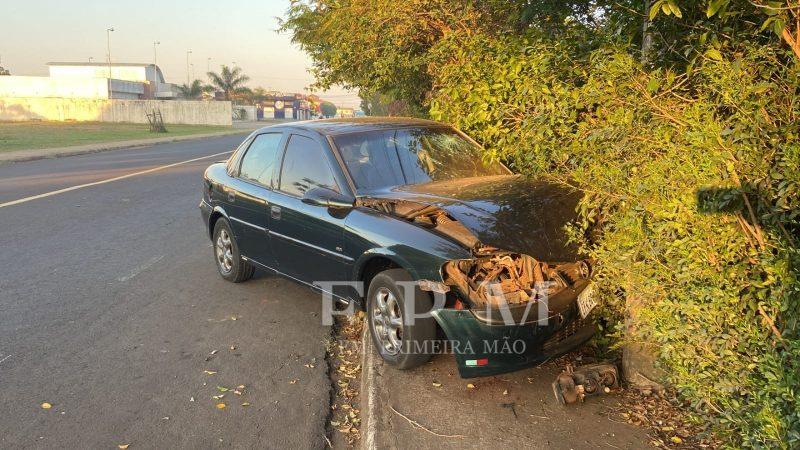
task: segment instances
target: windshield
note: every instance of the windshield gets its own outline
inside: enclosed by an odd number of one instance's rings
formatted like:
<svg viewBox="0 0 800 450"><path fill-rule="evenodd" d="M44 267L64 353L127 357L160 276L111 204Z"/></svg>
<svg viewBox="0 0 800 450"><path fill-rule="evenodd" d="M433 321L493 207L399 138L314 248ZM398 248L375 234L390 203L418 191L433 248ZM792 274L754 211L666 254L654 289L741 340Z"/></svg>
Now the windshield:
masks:
<svg viewBox="0 0 800 450"><path fill-rule="evenodd" d="M455 130L444 128L413 128L409 129L385 130L348 134L334 137L334 141L359 191L367 191L407 184L417 184L435 181L442 181L473 177L500 175L509 174L508 170L499 163L486 163L482 160L479 147L461 136Z"/></svg>

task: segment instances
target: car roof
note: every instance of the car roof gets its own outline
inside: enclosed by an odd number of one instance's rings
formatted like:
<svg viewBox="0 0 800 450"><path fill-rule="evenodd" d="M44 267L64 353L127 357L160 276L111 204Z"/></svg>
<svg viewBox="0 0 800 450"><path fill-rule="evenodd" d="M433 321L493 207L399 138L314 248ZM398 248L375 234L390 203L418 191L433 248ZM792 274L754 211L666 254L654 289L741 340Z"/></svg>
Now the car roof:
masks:
<svg viewBox="0 0 800 450"><path fill-rule="evenodd" d="M357 118L342 118L313 120L283 123L261 128L265 130L279 128L311 131L326 136L330 136L349 133L373 131L411 127L445 127L448 125L433 121L413 118L397 117L361 117Z"/></svg>

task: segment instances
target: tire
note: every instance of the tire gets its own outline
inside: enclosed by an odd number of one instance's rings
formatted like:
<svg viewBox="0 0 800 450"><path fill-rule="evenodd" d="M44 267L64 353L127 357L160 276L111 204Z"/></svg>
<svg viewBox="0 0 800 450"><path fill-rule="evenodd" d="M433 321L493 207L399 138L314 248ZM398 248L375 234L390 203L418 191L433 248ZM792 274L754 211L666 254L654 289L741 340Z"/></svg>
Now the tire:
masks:
<svg viewBox="0 0 800 450"><path fill-rule="evenodd" d="M226 219L220 217L215 224L212 243L216 265L221 276L226 280L235 283L239 283L248 280L254 275L255 267L242 259L234 236L229 223Z"/></svg>
<svg viewBox="0 0 800 450"><path fill-rule="evenodd" d="M436 339L436 322L432 317L416 318L412 326L405 319L405 297L396 282L414 281L404 269L391 269L379 273L372 280L368 289L367 304L367 320L373 342L381 357L389 364L403 370L411 369L419 366L430 360L431 354L425 351L431 351L433 341ZM433 303L430 295L415 287L413 298L415 312L430 311ZM401 319L399 327L395 319L392 326L386 322L398 315ZM399 337L400 346L396 345Z"/></svg>

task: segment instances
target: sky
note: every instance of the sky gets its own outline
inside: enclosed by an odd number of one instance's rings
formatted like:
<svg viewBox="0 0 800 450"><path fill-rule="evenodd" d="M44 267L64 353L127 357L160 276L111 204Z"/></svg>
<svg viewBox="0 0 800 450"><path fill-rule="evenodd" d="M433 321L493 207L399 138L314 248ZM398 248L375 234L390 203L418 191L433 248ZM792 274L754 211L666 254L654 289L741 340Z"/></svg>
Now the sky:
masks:
<svg viewBox="0 0 800 450"><path fill-rule="evenodd" d="M312 62L305 53L290 42L290 36L277 32L278 24L277 17L283 17L289 5L289 0L241 0L234 2L212 0L0 0L0 65L11 71L12 75L47 76L47 62L88 61L90 57L96 62L106 62L107 46L106 29L113 27L115 31L111 33L111 53L113 62L153 63L154 57L154 42L161 42L157 47L157 61L168 82L183 84L187 78L187 51L191 50L188 72L203 81L208 67L217 72L221 64L238 65L251 79L248 87L262 87L287 92L303 92L314 79L308 71ZM340 106L357 107L360 101L354 92L336 88L320 95Z"/></svg>

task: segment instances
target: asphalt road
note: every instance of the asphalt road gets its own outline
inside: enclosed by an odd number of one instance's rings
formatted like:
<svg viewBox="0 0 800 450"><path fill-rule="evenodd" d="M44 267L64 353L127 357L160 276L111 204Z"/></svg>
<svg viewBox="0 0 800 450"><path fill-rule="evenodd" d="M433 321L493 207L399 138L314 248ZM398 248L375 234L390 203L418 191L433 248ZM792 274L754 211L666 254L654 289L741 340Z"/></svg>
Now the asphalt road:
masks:
<svg viewBox="0 0 800 450"><path fill-rule="evenodd" d="M12 201L232 150L244 136L227 137L0 166L0 387L0 448L110 448L129 443L131 448L195 448L226 447L249 448L322 448L330 388L324 356L330 329L321 325L319 296L294 283L260 272L252 282L234 285L219 278L197 208L204 167L223 155L9 205ZM228 390L220 400L218 386L232 388L244 384L241 397ZM44 401L53 405L48 411L40 406Z"/></svg>

